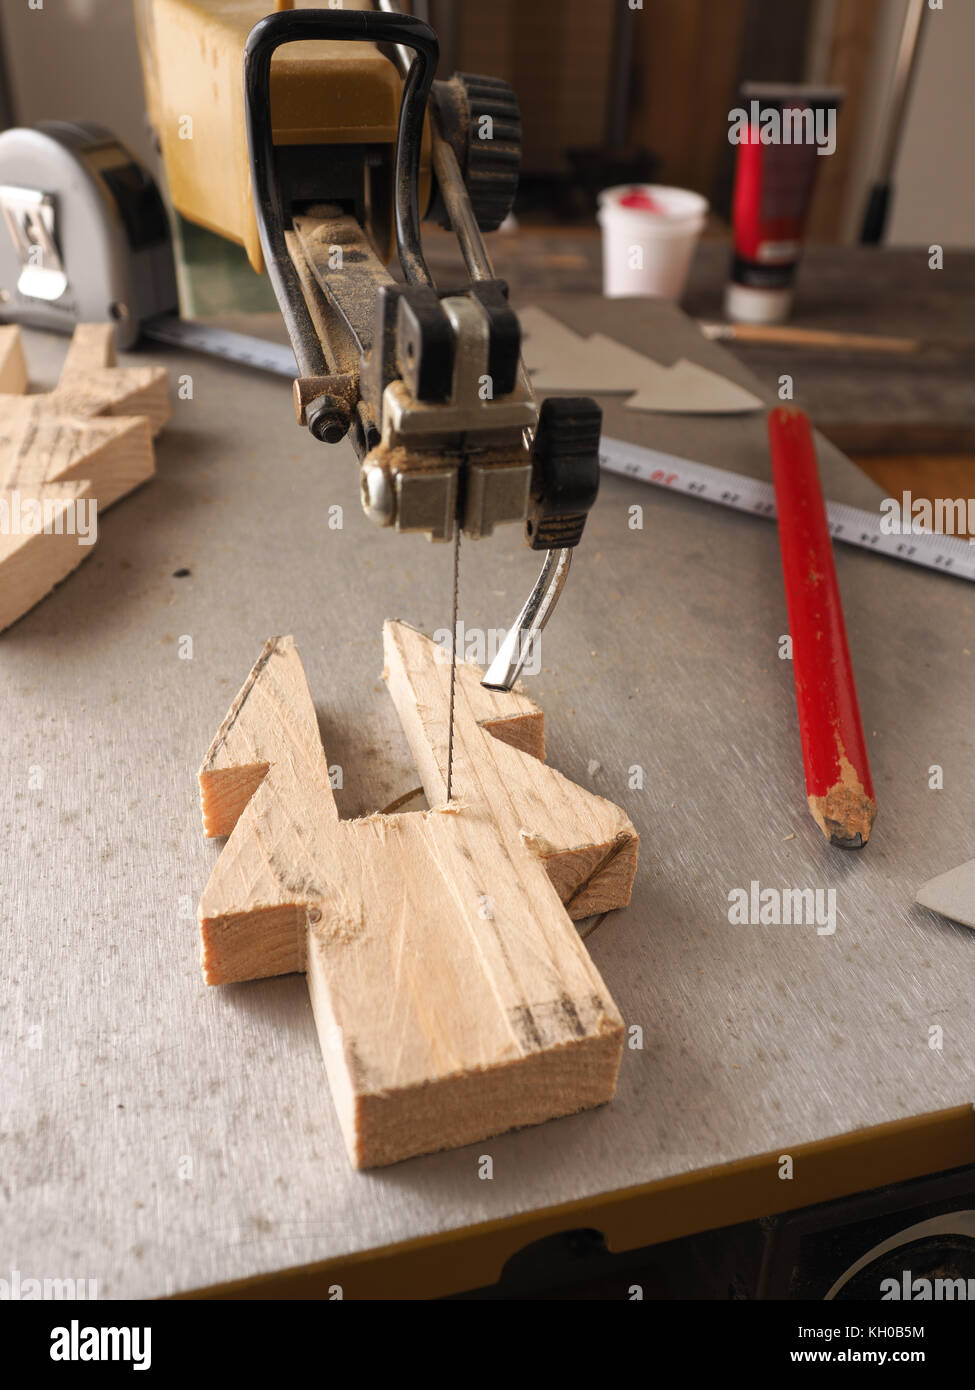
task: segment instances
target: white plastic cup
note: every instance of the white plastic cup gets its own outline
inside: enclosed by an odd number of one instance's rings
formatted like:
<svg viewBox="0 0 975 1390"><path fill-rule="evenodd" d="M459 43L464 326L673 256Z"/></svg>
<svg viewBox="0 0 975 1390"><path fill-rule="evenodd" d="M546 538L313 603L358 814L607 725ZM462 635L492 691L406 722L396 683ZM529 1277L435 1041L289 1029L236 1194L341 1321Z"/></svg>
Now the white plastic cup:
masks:
<svg viewBox="0 0 975 1390"><path fill-rule="evenodd" d="M609 188L600 193L597 217L602 230L603 262L603 292L606 297L643 296L679 299L685 287L694 250L706 221L709 204L702 195L680 188L647 184L637 184ZM624 199L644 205L627 206Z"/></svg>

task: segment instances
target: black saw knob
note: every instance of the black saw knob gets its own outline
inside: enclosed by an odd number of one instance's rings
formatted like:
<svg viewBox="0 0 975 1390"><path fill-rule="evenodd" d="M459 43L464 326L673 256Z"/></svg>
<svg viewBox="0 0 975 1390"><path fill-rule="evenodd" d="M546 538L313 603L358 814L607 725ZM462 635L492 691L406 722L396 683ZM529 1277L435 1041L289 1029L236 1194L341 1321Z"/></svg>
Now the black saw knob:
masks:
<svg viewBox="0 0 975 1390"><path fill-rule="evenodd" d="M448 80L433 84L443 134L452 146L463 176L477 224L482 232L495 231L511 209L517 192L521 155L521 119L515 93L505 81L491 77L459 73ZM439 192L431 205L430 218L450 227Z"/></svg>
<svg viewBox="0 0 975 1390"><path fill-rule="evenodd" d="M531 548L537 550L573 547L579 543L588 513L598 494L600 472L599 451L602 418L600 405L588 397L553 397L542 402L533 447L533 471L530 506L526 522L526 539Z"/></svg>

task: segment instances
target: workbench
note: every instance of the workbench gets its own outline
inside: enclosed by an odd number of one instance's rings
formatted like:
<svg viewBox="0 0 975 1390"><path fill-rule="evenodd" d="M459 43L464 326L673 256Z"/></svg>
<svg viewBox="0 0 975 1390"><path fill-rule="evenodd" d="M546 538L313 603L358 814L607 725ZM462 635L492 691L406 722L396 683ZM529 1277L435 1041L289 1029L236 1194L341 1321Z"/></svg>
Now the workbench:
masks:
<svg viewBox="0 0 975 1390"><path fill-rule="evenodd" d="M545 711L549 762L624 807L642 836L633 905L589 927L586 944L641 1048L626 1047L615 1101L600 1109L374 1172L351 1171L333 1111L305 983L299 975L209 990L199 975L196 903L220 848L202 837L195 771L215 729L269 634L294 633L315 695L328 761L344 768L339 813L351 817L388 806L419 783L381 677L381 621L397 615L428 631L449 625L451 549L373 529L359 513L357 468L347 443L329 451L295 426L287 382L161 347L148 355L193 382L159 443L157 479L99 519L98 546L79 571L0 639L5 742L2 1056L2 1259L23 1276L97 1278L100 1297L215 1294L423 1297L488 1284L527 1242L581 1225L603 1231L610 1249L625 1250L975 1161L973 971L975 934L914 905L917 886L974 854L975 752L971 720L975 641L975 591L965 582L840 546L836 558L880 811L869 846L854 855L829 848L807 812L790 664L777 654L787 624L775 525L607 475L543 651L543 672L525 685ZM461 613L467 626L504 627L530 586L538 562L513 527L462 549ZM751 885L836 889L838 928L731 926L728 892ZM55 379L64 341L25 334L35 385ZM930 765L944 766L944 790L928 790ZM633 503L644 508L643 530L627 525ZM344 508L342 530L327 525L333 505ZM932 1026L943 1028L943 1049L928 1045ZM879 314L856 325L883 332Z"/></svg>

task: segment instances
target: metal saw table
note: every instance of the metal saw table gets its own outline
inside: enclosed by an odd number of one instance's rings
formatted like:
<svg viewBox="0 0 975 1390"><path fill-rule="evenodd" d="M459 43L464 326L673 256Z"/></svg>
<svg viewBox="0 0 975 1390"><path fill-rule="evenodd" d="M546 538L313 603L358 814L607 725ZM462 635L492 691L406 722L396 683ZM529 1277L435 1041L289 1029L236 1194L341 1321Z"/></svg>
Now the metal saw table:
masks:
<svg viewBox="0 0 975 1390"><path fill-rule="evenodd" d="M339 810L349 817L384 807L418 783L381 675L381 620L398 615L429 631L449 625L450 548L374 530L360 515L352 450L323 448L295 426L286 382L166 348L150 353L193 384L158 443L158 478L100 519L98 545L79 571L0 639L5 768L2 823L2 1244L5 1262L23 1275L97 1278L100 1297L155 1297L203 1290L262 1295L424 1296L491 1283L509 1255L540 1236L584 1225L603 1231L610 1249L624 1250L974 1161L972 982L975 934L913 905L919 883L973 855L975 591L968 583L838 546L837 563L880 808L873 839L859 855L830 850L806 810L790 666L777 655L787 625L775 525L607 475L560 607L543 641L543 672L525 685L545 710L550 762L625 807L641 834L641 863L631 908L607 917L586 942L627 1023L642 1028L643 1048L625 1050L617 1098L608 1107L371 1173L350 1170L331 1103L305 983L299 976L210 990L200 980L195 905L220 848L201 835L195 770L233 695L270 634L294 632L316 700L328 759L345 771ZM538 565L513 527L463 549L461 615L470 627L509 622ZM838 928L730 926L728 891L751 884L836 889ZM761 417L693 425L697 455L740 472L767 473ZM616 304L531 294L573 327L614 332L650 349L656 329L651 307ZM607 433L678 453L690 426L632 413L604 398ZM874 506L879 491L825 445L821 459L827 495ZM34 385L54 379L64 341L27 334ZM944 791L927 789L931 764L944 766ZM794 1179L780 1181L778 1157L793 1156ZM643 530L628 528L631 504L644 506ZM493 1155L493 1179L479 1178L480 1154ZM933 1024L944 1028L943 1051L928 1046ZM750 380L729 356L720 369ZM699 360L723 362L702 340Z"/></svg>

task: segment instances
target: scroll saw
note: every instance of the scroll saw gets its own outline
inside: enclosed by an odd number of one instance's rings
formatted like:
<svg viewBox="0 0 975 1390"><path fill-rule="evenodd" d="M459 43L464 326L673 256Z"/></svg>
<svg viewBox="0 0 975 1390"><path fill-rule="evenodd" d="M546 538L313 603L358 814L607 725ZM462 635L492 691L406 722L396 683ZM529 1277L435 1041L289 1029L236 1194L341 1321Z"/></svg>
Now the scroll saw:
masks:
<svg viewBox="0 0 975 1390"><path fill-rule="evenodd" d="M496 229L513 205L520 162L520 117L514 92L500 79L462 74L437 81L438 38L424 21L401 13L393 0L369 10L283 8L262 18L263 0L137 0L147 105L162 153L171 204L183 216L242 245L256 271L266 265L299 368L293 394L298 421L326 446L349 437L359 462L363 511L377 525L454 544L454 619L460 537L486 538L501 524L522 523L528 546L546 554L539 578L484 679L491 688L510 689L558 599L598 488L601 411L588 397L551 399L538 406L521 360L521 331L504 283L495 276L481 233ZM0 135L0 200L9 237L0 243L3 318L69 332L80 319L113 319L122 347L144 336L173 337L176 291L168 217L152 177L110 133L93 126L59 122ZM461 292L439 293L423 256L420 214L456 233L471 283ZM386 269L395 254L400 275Z"/></svg>

